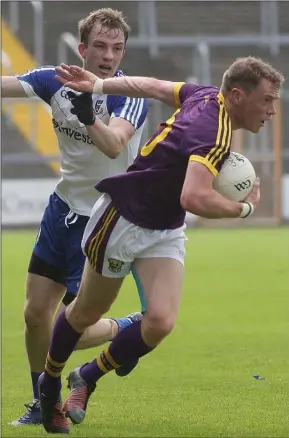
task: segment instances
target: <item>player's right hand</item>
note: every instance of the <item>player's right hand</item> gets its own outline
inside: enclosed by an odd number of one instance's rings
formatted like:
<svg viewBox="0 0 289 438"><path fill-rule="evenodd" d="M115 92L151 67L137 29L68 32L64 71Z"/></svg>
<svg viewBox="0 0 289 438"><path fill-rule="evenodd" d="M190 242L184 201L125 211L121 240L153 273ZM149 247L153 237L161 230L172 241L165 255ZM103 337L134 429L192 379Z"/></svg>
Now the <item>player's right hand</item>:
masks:
<svg viewBox="0 0 289 438"><path fill-rule="evenodd" d="M253 186L253 187L252 191L248 194L244 201L252 203L255 209L256 209L259 204L260 200L260 179L257 177Z"/></svg>
<svg viewBox="0 0 289 438"><path fill-rule="evenodd" d="M56 67L55 69L58 74L54 77L65 86L77 91L83 92L83 93L87 92L92 93L94 84L97 79L97 76L90 72L78 66L72 65L67 65L63 63L61 65Z"/></svg>

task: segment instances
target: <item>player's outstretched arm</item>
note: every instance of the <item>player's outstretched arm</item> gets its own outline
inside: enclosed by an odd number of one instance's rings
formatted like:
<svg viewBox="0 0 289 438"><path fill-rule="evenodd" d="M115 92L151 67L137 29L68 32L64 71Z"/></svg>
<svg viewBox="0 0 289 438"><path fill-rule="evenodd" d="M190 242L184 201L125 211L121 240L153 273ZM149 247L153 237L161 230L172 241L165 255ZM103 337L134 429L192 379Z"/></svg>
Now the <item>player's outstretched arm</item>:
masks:
<svg viewBox="0 0 289 438"><path fill-rule="evenodd" d="M2 98L16 98L27 97L27 95L19 81L16 76L2 76L1 79L1 94Z"/></svg>
<svg viewBox="0 0 289 438"><path fill-rule="evenodd" d="M175 107L176 104L174 94L175 82L161 80L149 77L125 77L112 78L106 79L103 83L103 90L104 94L111 94L122 95L130 97L135 97L152 98L160 101L169 106ZM96 81L94 87L95 91L101 84Z"/></svg>
<svg viewBox="0 0 289 438"><path fill-rule="evenodd" d="M129 97L134 97L153 98L162 102L170 106L175 106L175 98L174 96L175 82L166 81L148 77L122 77L108 78L104 80L100 79L92 73L78 66L69 66L65 64L61 64L61 66L56 67L57 74L56 79L64 85L71 88L76 91L100 94L123 95Z"/></svg>
<svg viewBox="0 0 289 438"><path fill-rule="evenodd" d="M181 197L181 204L184 209L189 212L202 217L211 219L226 218L232 218L245 217L247 214L248 204L240 202L236 202L228 200L212 188L214 177L213 173L203 164L192 160L188 165L186 176L183 187ZM253 190L247 197L246 201L251 203L254 209L259 205L260 195L259 187L260 183L257 177Z"/></svg>

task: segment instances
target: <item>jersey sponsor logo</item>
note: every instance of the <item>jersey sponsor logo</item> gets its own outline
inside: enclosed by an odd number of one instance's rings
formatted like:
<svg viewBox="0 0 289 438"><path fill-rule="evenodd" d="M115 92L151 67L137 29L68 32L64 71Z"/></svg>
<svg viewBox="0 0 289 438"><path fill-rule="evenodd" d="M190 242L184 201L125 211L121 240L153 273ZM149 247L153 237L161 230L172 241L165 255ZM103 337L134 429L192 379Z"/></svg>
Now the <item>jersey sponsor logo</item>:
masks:
<svg viewBox="0 0 289 438"><path fill-rule="evenodd" d="M79 132L73 129L69 128L63 128L61 127L59 122L58 122L54 119L52 119L54 129L61 133L63 133L67 135L68 137L77 141L81 141L85 143L92 144L92 141L88 134L82 134Z"/></svg>
<svg viewBox="0 0 289 438"><path fill-rule="evenodd" d="M114 273L119 273L121 271L122 267L124 264L125 263L121 261L116 259L111 258L109 259L108 260L109 265L108 268L109 270Z"/></svg>
<svg viewBox="0 0 289 438"><path fill-rule="evenodd" d="M251 182L248 178L248 180L245 180L239 183L234 185L237 190L240 191L250 188L251 184Z"/></svg>

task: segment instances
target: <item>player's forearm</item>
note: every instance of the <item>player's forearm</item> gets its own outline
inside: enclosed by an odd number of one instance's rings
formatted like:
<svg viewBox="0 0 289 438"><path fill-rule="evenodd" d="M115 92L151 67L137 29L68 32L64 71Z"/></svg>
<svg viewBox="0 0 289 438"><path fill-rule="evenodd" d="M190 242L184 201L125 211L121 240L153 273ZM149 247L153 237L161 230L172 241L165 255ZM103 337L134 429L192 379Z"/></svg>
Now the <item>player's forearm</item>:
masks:
<svg viewBox="0 0 289 438"><path fill-rule="evenodd" d="M212 189L199 194L195 194L187 199L182 199L181 202L186 211L199 216L210 219L231 218L236 218L240 217L244 205L240 202L234 202L227 199L214 190Z"/></svg>
<svg viewBox="0 0 289 438"><path fill-rule="evenodd" d="M100 120L96 119L93 125L86 126L87 131L94 145L102 152L111 159L115 159L120 154L123 149L125 145L123 143L122 139L113 131Z"/></svg>
<svg viewBox="0 0 289 438"><path fill-rule="evenodd" d="M121 95L131 97L153 98L169 105L174 105L174 94L173 96L174 82L159 80L155 78L145 77L119 77L117 78L109 78L104 80L103 85L103 93L106 94Z"/></svg>

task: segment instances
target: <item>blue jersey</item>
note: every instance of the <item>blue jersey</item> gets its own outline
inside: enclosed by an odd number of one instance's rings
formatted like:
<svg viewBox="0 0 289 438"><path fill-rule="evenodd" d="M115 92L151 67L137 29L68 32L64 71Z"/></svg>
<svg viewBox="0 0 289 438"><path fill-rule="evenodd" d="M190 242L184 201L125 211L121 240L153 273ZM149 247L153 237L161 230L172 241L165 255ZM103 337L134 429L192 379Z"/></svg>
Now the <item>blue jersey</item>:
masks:
<svg viewBox="0 0 289 438"><path fill-rule="evenodd" d="M38 97L43 100L52 120L52 125L59 144L61 167L61 178L49 200L41 222L39 234L34 247L34 254L47 263L56 267L61 274L62 282L66 285L68 292L77 293L80 284L85 258L82 252L81 245L82 236L93 206L100 194L95 188L95 184L103 178L125 171L133 162L138 152L141 136L148 108L147 100L118 96L92 95L94 114L107 126L112 118L123 118L135 128L135 132L127 146L117 158L112 160L103 154L92 142L84 125L70 112L72 105L67 93L68 89L56 80L56 70L52 65L31 70L24 74L17 76L28 97ZM119 69L115 76L123 75Z"/></svg>
<svg viewBox="0 0 289 438"><path fill-rule="evenodd" d="M138 151L142 132L148 109L147 100L114 95L110 96L93 94L92 99L95 116L101 120L107 126L112 118L123 118L133 125L135 133L124 150L117 158L113 160L104 155L92 142L84 125L80 123L76 115L71 114L72 105L67 93L67 88L57 81L55 67L48 66L38 68L17 76L28 97L38 96L50 106L53 128L58 140L61 164L60 168L61 174L61 179L56 188L56 192L61 199L68 204L71 210L78 214L89 216L92 208L100 194L94 187L101 179L123 172L133 163ZM115 76L122 76L122 72L118 70Z"/></svg>

